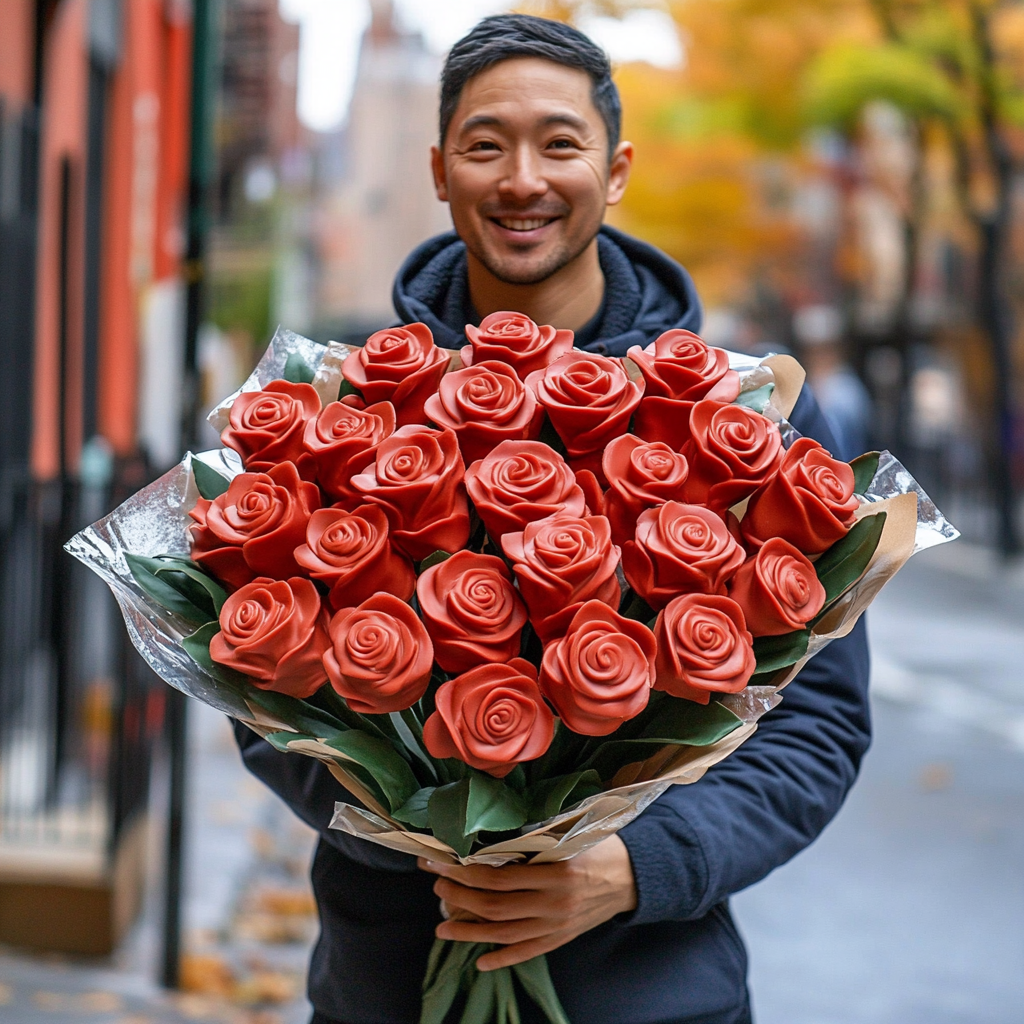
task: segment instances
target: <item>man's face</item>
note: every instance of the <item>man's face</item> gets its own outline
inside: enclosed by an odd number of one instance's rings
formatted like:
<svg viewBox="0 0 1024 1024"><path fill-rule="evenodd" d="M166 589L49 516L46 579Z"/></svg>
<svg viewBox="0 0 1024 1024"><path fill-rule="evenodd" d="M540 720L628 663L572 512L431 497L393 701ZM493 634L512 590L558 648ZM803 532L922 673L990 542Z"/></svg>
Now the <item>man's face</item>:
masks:
<svg viewBox="0 0 1024 1024"><path fill-rule="evenodd" d="M591 98L591 79L586 73L537 58L518 58L500 62L466 82L441 150L433 149L432 162L438 197L449 203L454 227L473 256L495 277L508 284L533 284L546 279L581 254L597 234L607 205L618 202L626 186L632 153L630 143L620 143L610 163L605 125Z"/></svg>

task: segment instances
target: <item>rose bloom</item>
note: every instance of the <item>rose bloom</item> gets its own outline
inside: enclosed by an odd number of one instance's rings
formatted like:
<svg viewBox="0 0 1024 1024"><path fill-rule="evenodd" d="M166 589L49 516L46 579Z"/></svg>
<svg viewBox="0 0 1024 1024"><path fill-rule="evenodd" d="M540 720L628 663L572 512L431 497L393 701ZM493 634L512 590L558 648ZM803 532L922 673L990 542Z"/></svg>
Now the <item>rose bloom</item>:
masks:
<svg viewBox="0 0 1024 1024"><path fill-rule="evenodd" d="M649 441L661 441L678 451L689 438L689 418L694 402L707 398L728 403L734 401L740 390L739 373L729 369L728 353L724 350L710 347L696 335L684 330L667 331L644 349L634 345L626 354L639 368L646 385L644 396L636 413L633 429L637 435Z"/></svg>
<svg viewBox="0 0 1024 1024"><path fill-rule="evenodd" d="M637 522L635 540L626 542L621 550L624 574L631 587L655 610L663 608L675 597L684 593L724 593L726 582L744 562L745 552L732 535L722 517L705 507L667 501L663 506L644 510Z"/></svg>
<svg viewBox="0 0 1024 1024"><path fill-rule="evenodd" d="M510 572L501 558L463 550L422 572L416 584L416 592L425 625L433 643L435 660L445 672L456 673L467 671L483 662L506 662L519 654L522 630L527 620L526 608L512 583Z"/></svg>
<svg viewBox="0 0 1024 1024"><path fill-rule="evenodd" d="M584 602L595 599L617 609L621 594L616 572L620 551L611 541L610 525L605 517L578 517L562 513L541 521L528 524L523 532L506 534L501 540L505 554L512 561L520 592L527 605L535 631L544 644L564 633L574 614Z"/></svg>
<svg viewBox="0 0 1024 1024"><path fill-rule="evenodd" d="M656 679L654 687L676 697L707 705L711 691L733 693L744 689L756 668L756 659L742 609L728 596L689 594L674 598L658 616L655 627L657 639Z"/></svg>
<svg viewBox="0 0 1024 1024"><path fill-rule="evenodd" d="M368 501L380 506L388 519L392 543L416 562L437 550L456 552L465 545L469 537L469 515L464 483L464 467L454 432L413 425L400 428L378 446L375 464L352 478L352 487Z"/></svg>
<svg viewBox="0 0 1024 1024"><path fill-rule="evenodd" d="M653 633L641 623L622 617L600 601L587 601L575 614L564 637L548 645L544 652L540 675L540 687L566 726L574 732L590 736L603 736L612 733L624 722L635 717L646 707L654 677L656 642Z"/></svg>
<svg viewBox="0 0 1024 1024"><path fill-rule="evenodd" d="M743 538L754 550L772 537L782 537L808 556L823 552L844 536L852 525L859 502L854 492L854 472L848 464L834 459L819 443L809 438L798 438L783 456L779 473L752 496L741 524Z"/></svg>
<svg viewBox="0 0 1024 1024"><path fill-rule="evenodd" d="M356 408L342 402L331 402L323 409L319 416L307 422L303 440L305 449L315 464L317 482L332 501L342 503L347 507L354 507L363 500L351 487L352 476L366 469L375 459L376 446L395 431L396 423L394 407L388 402L381 402L362 409Z"/></svg>
<svg viewBox="0 0 1024 1024"><path fill-rule="evenodd" d="M210 641L210 655L213 661L248 675L256 686L302 699L309 697L327 680L321 658L330 645L327 632L327 617L315 586L309 580L298 577L278 581L261 577L240 588L223 603L219 618L220 630Z"/></svg>
<svg viewBox="0 0 1024 1024"><path fill-rule="evenodd" d="M436 711L424 723L423 738L428 752L435 758L456 758L473 767L500 778L509 774L518 763L534 760L546 752L554 736L554 718L538 687L536 668L523 658L513 658L506 664L484 664L440 685L435 696Z"/></svg>
<svg viewBox="0 0 1024 1024"><path fill-rule="evenodd" d="M294 549L304 541L307 523L311 514L320 507L320 493L315 484L301 480L293 462L284 462L265 473L241 473L232 480L226 492L211 501L200 497L188 516L194 521L191 529L191 558L230 588L238 588L261 575L283 580L303 573L293 556Z"/></svg>
<svg viewBox="0 0 1024 1024"><path fill-rule="evenodd" d="M534 390L552 425L563 441L574 468L590 469L600 476L600 453L613 439L627 432L630 419L643 394L643 385L630 380L620 361L603 356L573 351L559 358L545 369L533 372L526 379L527 386Z"/></svg>
<svg viewBox="0 0 1024 1024"><path fill-rule="evenodd" d="M483 361L464 369L447 373L441 380L438 392L427 399L424 408L427 418L440 427L455 430L466 465L483 458L503 440L537 439L543 422L544 411L538 405L533 392L525 387L513 368L502 363Z"/></svg>
<svg viewBox="0 0 1024 1024"><path fill-rule="evenodd" d="M633 538L637 520L640 514L647 509L680 497L689 469L686 459L662 442L645 442L630 433L616 439L605 449L602 464L609 488L605 497L604 512L611 522L613 540L620 545Z"/></svg>
<svg viewBox="0 0 1024 1024"><path fill-rule="evenodd" d="M810 561L790 543L780 538L771 538L736 571L729 584L729 595L742 607L748 628L754 636L779 635L804 628L824 606L826 595Z"/></svg>
<svg viewBox="0 0 1024 1024"><path fill-rule="evenodd" d="M410 605L391 594L379 593L362 602L358 607L344 608L330 620L330 644L323 656L323 664L333 689L346 700L351 710L365 714L381 714L405 710L418 701L426 691L432 671L433 653L429 636Z"/></svg>
<svg viewBox="0 0 1024 1024"><path fill-rule="evenodd" d="M587 511L584 493L572 471L561 456L546 444L533 441L504 441L485 458L470 465L466 471L465 478L468 494L492 538L498 540L507 533L522 531L528 523L544 519L560 511L580 517Z"/></svg>
<svg viewBox="0 0 1024 1024"><path fill-rule="evenodd" d="M362 395L368 404L389 401L394 405L399 426L425 422L423 407L427 398L434 393L448 366L450 356L434 345L432 334L426 324L414 323L404 326L387 328L370 336L363 347L351 353L342 364L342 374Z"/></svg>
<svg viewBox="0 0 1024 1024"><path fill-rule="evenodd" d="M306 464L308 460L303 443L306 424L321 412L320 397L310 384L274 380L258 391L243 392L236 397L229 412L229 425L221 434L221 443L239 453L247 472L264 472L285 461L296 462L304 476L310 476Z"/></svg>
<svg viewBox="0 0 1024 1024"><path fill-rule="evenodd" d="M692 410L690 421L691 438L682 450L690 465L690 472L684 488L684 500L718 509L725 509L747 497L776 473L782 457L782 443L778 426L753 410L743 407L706 400L697 403Z"/></svg>
<svg viewBox="0 0 1024 1024"><path fill-rule="evenodd" d="M415 591L416 579L412 564L405 556L394 550L389 542L387 519L382 509L374 505L363 505L351 512L336 508L319 510L313 513L306 528L305 542L294 550L295 561L313 578L331 587L329 599L334 610L357 605L377 592L386 592L407 601Z"/></svg>
<svg viewBox="0 0 1024 1024"><path fill-rule="evenodd" d="M573 331L558 330L550 326L539 326L523 314L515 312L495 312L484 318L479 328L467 324L464 330L471 344L460 351L464 366L476 365L483 361L492 360L511 366L522 379L531 372L542 369L572 349Z"/></svg>

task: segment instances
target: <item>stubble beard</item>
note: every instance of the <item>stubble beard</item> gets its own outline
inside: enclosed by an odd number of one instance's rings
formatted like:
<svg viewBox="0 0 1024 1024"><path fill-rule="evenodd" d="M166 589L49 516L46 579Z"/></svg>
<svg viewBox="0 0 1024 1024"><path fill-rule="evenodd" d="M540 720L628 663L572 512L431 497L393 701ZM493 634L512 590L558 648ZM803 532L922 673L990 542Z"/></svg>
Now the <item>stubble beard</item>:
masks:
<svg viewBox="0 0 1024 1024"><path fill-rule="evenodd" d="M504 284L528 286L538 284L548 279L580 256L590 245L597 232L596 228L593 234L574 245L564 242L544 257L540 263L524 266L519 261L497 258L490 253L476 240L466 243L468 250L489 273Z"/></svg>

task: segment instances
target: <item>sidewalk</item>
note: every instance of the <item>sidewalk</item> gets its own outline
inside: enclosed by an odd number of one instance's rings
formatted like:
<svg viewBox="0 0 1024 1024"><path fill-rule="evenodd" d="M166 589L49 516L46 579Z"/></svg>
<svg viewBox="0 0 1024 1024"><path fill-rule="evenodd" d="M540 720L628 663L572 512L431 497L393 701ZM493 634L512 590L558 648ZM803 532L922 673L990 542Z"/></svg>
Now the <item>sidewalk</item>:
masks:
<svg viewBox="0 0 1024 1024"><path fill-rule="evenodd" d="M306 961L318 928L307 875L315 836L243 768L226 718L210 709L191 701L186 888L184 912L185 955L182 966L182 992L169 994L156 985L159 959L161 836L154 834L150 856L153 877L143 915L120 950L108 961L28 955L12 950L0 951L0 1024L57 1024L78 1021L100 1024L307 1024L311 1011L304 995Z"/></svg>

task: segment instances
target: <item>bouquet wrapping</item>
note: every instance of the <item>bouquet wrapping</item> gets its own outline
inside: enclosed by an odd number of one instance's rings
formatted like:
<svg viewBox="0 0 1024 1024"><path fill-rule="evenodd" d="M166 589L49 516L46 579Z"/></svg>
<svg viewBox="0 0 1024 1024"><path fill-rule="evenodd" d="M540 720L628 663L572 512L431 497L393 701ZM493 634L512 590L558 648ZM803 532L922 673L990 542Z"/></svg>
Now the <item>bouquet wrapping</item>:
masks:
<svg viewBox="0 0 1024 1024"><path fill-rule="evenodd" d="M885 451L842 464L787 423L804 375L791 357L753 358L709 347L689 332L674 331L618 360L573 350L572 336L510 313L487 317L459 354L437 348L424 324L381 331L359 350L279 330L249 380L209 415L226 447L193 455L68 543L67 548L111 585L136 648L167 683L245 723L281 751L318 758L358 803L337 802L330 826L401 852L460 863L542 862L570 858L616 833L672 785L693 783L747 739L809 657L848 632L880 589L914 552L958 535L904 468ZM462 1024L517 1021L524 993L555 1023L566 1021L542 957L496 972L474 970L484 946L438 941L424 980L422 1024L441 1024L458 1005Z"/></svg>

